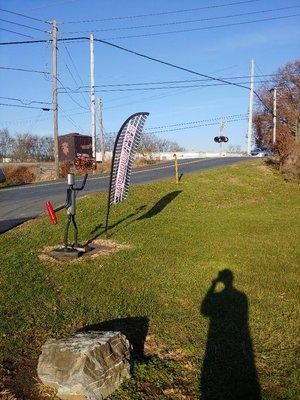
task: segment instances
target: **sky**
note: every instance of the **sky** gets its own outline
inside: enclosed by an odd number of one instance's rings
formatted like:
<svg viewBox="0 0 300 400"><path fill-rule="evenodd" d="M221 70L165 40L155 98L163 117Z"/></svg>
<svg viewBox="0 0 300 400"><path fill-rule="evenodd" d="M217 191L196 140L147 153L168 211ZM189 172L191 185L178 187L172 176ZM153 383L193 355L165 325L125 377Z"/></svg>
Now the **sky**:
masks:
<svg viewBox="0 0 300 400"><path fill-rule="evenodd" d="M202 0L154 0L150 1L142 0L0 0L0 9L29 16L33 19L0 10L0 42L25 41L39 39L50 39L51 25L43 21L58 20L59 38L88 37L92 33L97 38L205 75L226 79L249 86L250 61L253 57L256 67L255 89L259 88L261 81L271 80L271 76L263 77L259 75L271 75L285 63L299 59L300 37L300 3L296 0ZM95 46L95 83L98 87L96 97L103 100L103 120L106 133L118 131L124 120L135 112L147 110L150 114L145 126L160 137L175 141L189 150L217 150L219 145L212 140L219 133L219 122L227 119L226 135L229 139L228 145L238 145L246 149L247 117L249 105L249 90L230 85L216 85L216 81L198 81L205 78L155 62L98 42ZM52 85L51 81L52 55L51 43L0 45L0 67L26 69L45 72L39 73L0 69L0 103L13 105L0 105L0 128L8 128L11 134L29 132L39 135L53 136L53 117L51 111L41 111L41 107L52 107ZM90 134L91 122L89 92L90 79L89 40L76 40L58 43L58 76L60 89L58 98L59 104L59 135L75 132ZM15 105L24 105L38 108L22 108ZM213 123L216 125L198 126L206 123ZM232 114L237 121L230 121Z"/></svg>

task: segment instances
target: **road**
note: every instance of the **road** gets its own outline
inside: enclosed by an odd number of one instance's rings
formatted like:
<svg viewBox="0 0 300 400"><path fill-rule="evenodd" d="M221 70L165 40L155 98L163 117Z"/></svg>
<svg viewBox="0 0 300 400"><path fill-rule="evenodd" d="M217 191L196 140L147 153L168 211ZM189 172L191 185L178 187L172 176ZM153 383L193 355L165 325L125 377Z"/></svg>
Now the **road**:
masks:
<svg viewBox="0 0 300 400"><path fill-rule="evenodd" d="M66 196L66 181L59 181L55 182L47 182L0 189L0 234L20 224L27 220L37 217L44 211L44 204L48 199L56 206L64 203ZM174 176L174 162L168 162L166 163L133 170L131 178L131 184L135 185L157 180L166 179ZM185 174L207 169L228 165L246 160L246 157L227 157L225 158L201 159L187 159L179 161L179 167L181 173ZM79 192L79 196L97 192L106 191L108 187L108 174L103 174L100 176L89 175L84 191ZM80 182L78 178L78 186Z"/></svg>

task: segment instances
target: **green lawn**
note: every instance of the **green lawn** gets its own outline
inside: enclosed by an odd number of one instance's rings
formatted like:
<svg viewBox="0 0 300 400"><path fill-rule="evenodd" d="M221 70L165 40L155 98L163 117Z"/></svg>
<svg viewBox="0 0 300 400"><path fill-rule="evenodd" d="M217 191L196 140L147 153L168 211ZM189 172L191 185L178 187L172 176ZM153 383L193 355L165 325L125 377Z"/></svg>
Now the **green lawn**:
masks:
<svg viewBox="0 0 300 400"><path fill-rule="evenodd" d="M299 279L300 195L299 184L285 182L282 177L259 160L184 176L179 186L170 180L130 188L128 200L112 208L110 240L131 245L128 249L117 252L109 256L58 264L40 260L38 256L43 247L61 243L65 218L64 211L59 213L60 225L52 226L47 217L26 224L0 236L1 267L0 272L1 325L2 395L6 399L54 399L37 381L34 373L40 347L47 338L70 334L92 325L96 328L109 327L111 321L129 334L135 344L132 379L126 382L111 398L124 400L137 399L196 399L206 392L206 398L232 399L235 380L243 379L261 388L262 399L296 399L299 395L297 371L297 334L299 322ZM78 223L82 242L101 233L107 195L102 193L78 200ZM234 276L234 287L222 291L220 282L216 287L217 293L207 293L219 270L229 269ZM217 383L222 381L223 393L219 398L214 392ZM142 358L139 349L145 338L145 354Z"/></svg>

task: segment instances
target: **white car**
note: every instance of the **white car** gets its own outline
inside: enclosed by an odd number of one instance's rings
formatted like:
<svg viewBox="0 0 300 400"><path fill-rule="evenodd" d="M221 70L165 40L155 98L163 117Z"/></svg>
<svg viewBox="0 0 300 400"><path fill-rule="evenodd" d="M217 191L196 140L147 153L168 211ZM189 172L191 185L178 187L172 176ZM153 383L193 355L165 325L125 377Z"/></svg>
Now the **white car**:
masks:
<svg viewBox="0 0 300 400"><path fill-rule="evenodd" d="M266 147L260 147L262 148L257 148L251 151L251 156L258 157L264 157L272 155L272 150L270 148Z"/></svg>

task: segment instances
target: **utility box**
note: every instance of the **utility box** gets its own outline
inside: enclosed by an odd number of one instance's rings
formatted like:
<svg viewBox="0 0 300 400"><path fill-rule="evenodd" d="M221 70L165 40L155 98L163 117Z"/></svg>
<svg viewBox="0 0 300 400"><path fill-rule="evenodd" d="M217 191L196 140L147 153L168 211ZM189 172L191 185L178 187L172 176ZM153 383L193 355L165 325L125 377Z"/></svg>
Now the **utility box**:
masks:
<svg viewBox="0 0 300 400"><path fill-rule="evenodd" d="M92 136L82 135L78 133L68 133L70 134L63 135L58 137L59 151L58 153L59 157L59 161L64 162L68 161L72 162L76 159L82 157L92 157Z"/></svg>

